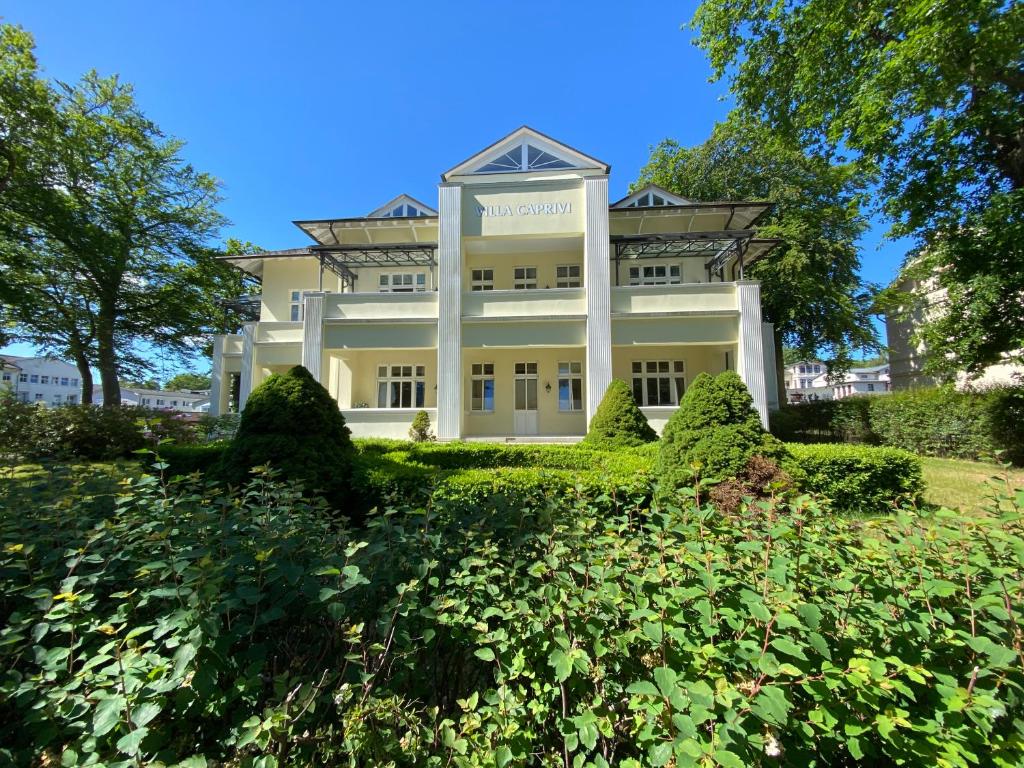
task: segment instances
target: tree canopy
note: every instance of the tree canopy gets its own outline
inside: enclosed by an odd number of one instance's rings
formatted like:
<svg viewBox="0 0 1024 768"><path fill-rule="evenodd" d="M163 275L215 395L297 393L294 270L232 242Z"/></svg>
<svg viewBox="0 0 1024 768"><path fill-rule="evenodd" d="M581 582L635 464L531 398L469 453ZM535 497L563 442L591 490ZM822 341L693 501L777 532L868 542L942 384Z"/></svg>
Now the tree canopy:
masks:
<svg viewBox="0 0 1024 768"><path fill-rule="evenodd" d="M208 375L203 375L190 372L178 374L170 379L165 383L164 388L168 390L206 390L211 388L211 377Z"/></svg>
<svg viewBox="0 0 1024 768"><path fill-rule="evenodd" d="M742 116L764 121L772 131L808 148L850 158L877 181L877 205L893 222L892 234L915 236L932 269L949 292L948 311L927 334L934 360L949 368L977 370L1024 345L1024 278L1021 266L1024 212L1024 5L987 0L924 4L911 0L868 0L838 4L829 0L799 0L781 5L773 0L703 0L692 21L697 44L707 52L716 79L728 79Z"/></svg>
<svg viewBox="0 0 1024 768"><path fill-rule="evenodd" d="M152 369L153 354L185 360L204 348L208 336L224 318L214 299L239 280L234 270L214 258L218 251L211 245L225 221L216 208L221 201L216 180L192 167L182 156L183 142L166 136L141 111L128 84L90 72L74 85L43 79L33 54L31 37L19 28L4 24L0 29L0 155L3 159L0 180L0 326L11 328L13 336L78 364L84 383L83 402L91 401L90 363L100 370L105 403L120 403L119 377L141 375Z"/></svg>
<svg viewBox="0 0 1024 768"><path fill-rule="evenodd" d="M780 246L748 271L764 285L762 296L765 320L774 323L778 339L802 358L820 357L836 369L848 365L852 349L874 349L879 343L869 317L874 291L858 277L860 262L856 241L866 226L858 205L865 181L853 166L833 163L823 156L803 150L776 134L768 126L736 117L716 126L707 142L688 149L671 140L664 141L653 150L634 187L654 183L684 197L699 200L730 200L757 199L773 201L775 208L758 233L783 240Z"/></svg>

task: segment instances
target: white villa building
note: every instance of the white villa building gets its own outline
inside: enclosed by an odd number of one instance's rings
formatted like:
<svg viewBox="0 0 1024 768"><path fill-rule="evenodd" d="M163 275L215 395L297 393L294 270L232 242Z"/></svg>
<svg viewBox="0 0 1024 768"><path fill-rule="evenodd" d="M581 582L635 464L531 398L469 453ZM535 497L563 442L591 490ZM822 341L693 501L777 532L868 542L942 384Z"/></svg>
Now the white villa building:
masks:
<svg viewBox="0 0 1024 768"><path fill-rule="evenodd" d="M39 403L49 407L81 403L81 386L77 367L57 359L46 357L32 357L1 354L0 359L0 386L11 390L17 399L23 402Z"/></svg>
<svg viewBox="0 0 1024 768"><path fill-rule="evenodd" d="M262 296L246 298L255 312L240 334L215 337L211 413L225 413L233 401L243 408L251 390L272 373L302 363L335 397L354 435L405 437L415 412L425 408L440 439L581 437L612 378L629 381L650 423L660 431L695 375L735 369L747 384L763 421L776 405L775 386L765 386L775 369L771 327L761 322L760 284L744 277L745 266L769 253L777 242L757 237L756 226L771 206L764 202L696 202L650 186L609 204L609 165L524 126L442 174L437 203L429 205L403 194L365 216L295 221L314 242L298 248L225 258L262 281Z"/></svg>
<svg viewBox="0 0 1024 768"><path fill-rule="evenodd" d="M819 360L798 362L784 367L785 386L788 402L792 404L821 400L837 400L856 395L875 395L886 394L891 391L890 368L888 363L871 366L851 368L839 378L831 376L827 366Z"/></svg>

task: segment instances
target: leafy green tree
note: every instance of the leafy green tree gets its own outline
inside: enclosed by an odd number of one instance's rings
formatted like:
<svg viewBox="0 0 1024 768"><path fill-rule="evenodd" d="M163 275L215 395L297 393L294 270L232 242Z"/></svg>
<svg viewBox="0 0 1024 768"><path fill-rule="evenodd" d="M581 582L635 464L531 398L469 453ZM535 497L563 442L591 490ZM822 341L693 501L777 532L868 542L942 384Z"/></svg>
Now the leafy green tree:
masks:
<svg viewBox="0 0 1024 768"><path fill-rule="evenodd" d="M224 458L224 474L229 481L240 484L248 480L252 467L269 464L281 471L285 479L301 481L310 490L320 493L337 509L352 515L356 512L350 491L350 464L353 449L348 428L336 402L322 385L302 366L296 366L283 374L273 374L250 393L237 432Z"/></svg>
<svg viewBox="0 0 1024 768"><path fill-rule="evenodd" d="M627 382L614 378L607 388L601 402L592 419L582 444L593 448L608 449L636 446L651 442L657 439L657 435L638 406Z"/></svg>
<svg viewBox="0 0 1024 768"><path fill-rule="evenodd" d="M743 119L764 120L775 133L819 151L848 155L877 179L879 207L893 223L893 235L914 235L949 291L947 314L927 333L932 359L947 368L975 371L1024 346L1022 244L1024 235L1024 7L1020 3L971 0L923 5L909 0L865 0L855 3L836 3L831 0L798 0L782 5L772 0L703 0L692 21L698 43L708 54L716 79L727 78Z"/></svg>
<svg viewBox="0 0 1024 768"><path fill-rule="evenodd" d="M747 275L761 281L764 320L775 325L776 358L781 369L785 346L798 359L822 358L834 369L848 368L851 350L880 345L869 316L874 290L859 278L860 259L856 242L866 226L857 204L865 181L853 166L831 163L826 157L803 151L759 123L734 118L716 125L708 141L688 149L671 140L662 141L653 151L633 188L654 183L691 200L770 200L776 207L759 228L759 235L782 239L781 246L747 270Z"/></svg>
<svg viewBox="0 0 1024 768"><path fill-rule="evenodd" d="M178 374L170 379L166 382L164 388L168 390L206 390L211 388L211 377L208 375L203 375L189 372Z"/></svg>
<svg viewBox="0 0 1024 768"><path fill-rule="evenodd" d="M751 457L756 455L782 462L789 457L783 444L763 429L748 389L735 372L728 371L713 377L703 372L693 380L678 408L664 428L655 471L664 487L672 487L688 483L693 474L719 480L736 477L743 471Z"/></svg>
<svg viewBox="0 0 1024 768"><path fill-rule="evenodd" d="M153 352L185 361L203 347L215 316L210 309L223 284L236 279L233 269L215 259L216 251L208 245L225 219L215 210L220 198L214 178L195 170L182 158L182 142L168 138L140 111L129 85L90 72L73 86L41 79L32 56L30 36L6 25L0 31L5 52L4 75L47 92L27 118L16 103L0 102L0 119L4 138L14 150L15 162L6 166L9 178L0 196L0 312L15 336L76 362L85 381L89 361L100 370L105 403L120 403L119 377L146 372Z"/></svg>

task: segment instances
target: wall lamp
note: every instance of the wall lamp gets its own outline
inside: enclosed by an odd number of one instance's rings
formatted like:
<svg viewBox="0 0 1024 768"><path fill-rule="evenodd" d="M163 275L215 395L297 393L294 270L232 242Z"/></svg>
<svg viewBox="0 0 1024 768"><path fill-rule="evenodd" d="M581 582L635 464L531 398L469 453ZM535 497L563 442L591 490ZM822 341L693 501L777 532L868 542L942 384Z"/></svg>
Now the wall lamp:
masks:
<svg viewBox="0 0 1024 768"><path fill-rule="evenodd" d="M550 392L552 388L550 382L546 382L544 388L547 393L551 393Z"/></svg>

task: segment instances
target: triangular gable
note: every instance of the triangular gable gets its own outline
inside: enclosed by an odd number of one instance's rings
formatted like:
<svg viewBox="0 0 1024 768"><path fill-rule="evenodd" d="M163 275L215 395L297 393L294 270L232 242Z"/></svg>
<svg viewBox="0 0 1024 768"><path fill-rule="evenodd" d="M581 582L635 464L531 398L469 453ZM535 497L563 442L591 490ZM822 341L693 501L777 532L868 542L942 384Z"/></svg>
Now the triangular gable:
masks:
<svg viewBox="0 0 1024 768"><path fill-rule="evenodd" d="M612 204L610 208L655 207L681 205L692 205L693 201L678 196L656 185L650 184Z"/></svg>
<svg viewBox="0 0 1024 768"><path fill-rule="evenodd" d="M369 214L367 218L409 217L422 216L437 216L437 211L414 198L406 194L401 194Z"/></svg>
<svg viewBox="0 0 1024 768"><path fill-rule="evenodd" d="M498 174L570 169L598 169L606 173L611 169L608 165L526 126L522 126L490 146L468 158L442 175L442 181L452 176Z"/></svg>

